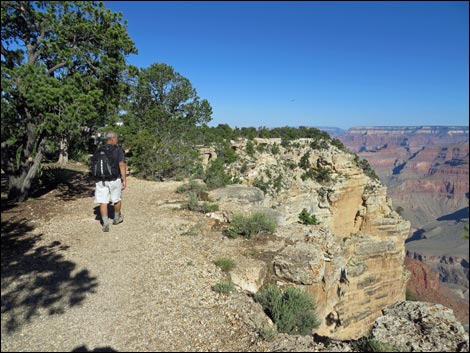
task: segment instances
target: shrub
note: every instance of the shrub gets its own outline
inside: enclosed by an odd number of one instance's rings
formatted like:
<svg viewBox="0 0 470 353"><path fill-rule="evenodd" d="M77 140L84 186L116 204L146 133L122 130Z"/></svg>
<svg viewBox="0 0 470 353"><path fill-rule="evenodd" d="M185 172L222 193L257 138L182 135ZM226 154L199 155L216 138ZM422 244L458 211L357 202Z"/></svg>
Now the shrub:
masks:
<svg viewBox="0 0 470 353"><path fill-rule="evenodd" d="M195 180L191 180L190 182L179 186L176 190L177 194L178 193L195 192L199 194L202 191L206 191L208 187L204 184L199 183Z"/></svg>
<svg viewBox="0 0 470 353"><path fill-rule="evenodd" d="M254 145L252 141L250 139L247 143L246 148L246 153L251 157L253 157L255 152Z"/></svg>
<svg viewBox="0 0 470 353"><path fill-rule="evenodd" d="M406 289L406 300L409 301L418 301L416 294L411 291L408 289Z"/></svg>
<svg viewBox="0 0 470 353"><path fill-rule="evenodd" d="M316 225L320 223L317 220L315 215L309 213L305 207L299 215L299 219L302 224L309 225Z"/></svg>
<svg viewBox="0 0 470 353"><path fill-rule="evenodd" d="M209 189L213 189L225 186L232 183L232 177L225 173L223 160L219 159L214 160L216 161L211 162L205 173L204 181Z"/></svg>
<svg viewBox="0 0 470 353"><path fill-rule="evenodd" d="M335 138L336 139L332 139L331 144L332 145L343 151L347 151L346 147L344 145L340 140Z"/></svg>
<svg viewBox="0 0 470 353"><path fill-rule="evenodd" d="M400 206L398 206L395 211L401 216L403 214L404 210L404 208Z"/></svg>
<svg viewBox="0 0 470 353"><path fill-rule="evenodd" d="M306 335L310 333L312 329L317 328L320 323L315 313L315 305L311 297L305 292L299 288L288 287L283 294L280 289L273 285L269 285L263 290L259 292L255 295L255 300L262 305L264 310L277 326L279 332L294 334Z"/></svg>
<svg viewBox="0 0 470 353"><path fill-rule="evenodd" d="M308 170L311 166L309 159L310 157L310 151L307 151L301 158L299 162L299 167L305 170Z"/></svg>
<svg viewBox="0 0 470 353"><path fill-rule="evenodd" d="M219 210L219 206L216 204L211 204L206 202L200 203L199 202L198 194L195 192L190 192L189 195L189 200L187 204L183 204L182 207L183 208L198 212L207 213L217 211Z"/></svg>
<svg viewBox="0 0 470 353"><path fill-rule="evenodd" d="M352 345L357 349L362 352L401 352L397 348L390 344L383 342L381 342L373 338L368 337L370 338L364 338L357 341Z"/></svg>
<svg viewBox="0 0 470 353"><path fill-rule="evenodd" d="M235 263L234 260L229 259L225 258L219 258L214 261L214 263L215 265L220 267L224 272L228 272L234 268L235 267Z"/></svg>
<svg viewBox="0 0 470 353"><path fill-rule="evenodd" d="M277 145L276 143L272 145L271 149L271 153L275 155L278 154L279 154L280 150L279 145Z"/></svg>
<svg viewBox="0 0 470 353"><path fill-rule="evenodd" d="M237 214L233 216L230 226L227 231L227 235L232 238L236 237L237 235L241 235L249 238L253 235L262 232L274 232L277 226L276 221L270 216L261 212L257 212L247 216L241 214Z"/></svg>
<svg viewBox="0 0 470 353"><path fill-rule="evenodd" d="M234 285L231 281L224 280L226 281L221 281L215 284L212 288L215 292L220 293L226 294L231 292L235 290Z"/></svg>
<svg viewBox="0 0 470 353"><path fill-rule="evenodd" d="M367 159L363 159L359 161L358 165L363 171L366 175L375 180L379 180L379 178L378 176L370 164Z"/></svg>

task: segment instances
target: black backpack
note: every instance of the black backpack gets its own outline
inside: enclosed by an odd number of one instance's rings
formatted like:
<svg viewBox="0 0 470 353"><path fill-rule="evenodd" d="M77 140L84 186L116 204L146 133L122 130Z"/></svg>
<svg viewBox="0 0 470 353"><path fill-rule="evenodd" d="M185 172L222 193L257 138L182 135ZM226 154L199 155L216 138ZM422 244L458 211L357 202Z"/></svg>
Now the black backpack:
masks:
<svg viewBox="0 0 470 353"><path fill-rule="evenodd" d="M119 146L115 145L106 144L99 147L91 158L90 163L90 171L92 176L100 180L114 180L120 177L120 173L119 169L118 164L114 157L116 154L117 147Z"/></svg>

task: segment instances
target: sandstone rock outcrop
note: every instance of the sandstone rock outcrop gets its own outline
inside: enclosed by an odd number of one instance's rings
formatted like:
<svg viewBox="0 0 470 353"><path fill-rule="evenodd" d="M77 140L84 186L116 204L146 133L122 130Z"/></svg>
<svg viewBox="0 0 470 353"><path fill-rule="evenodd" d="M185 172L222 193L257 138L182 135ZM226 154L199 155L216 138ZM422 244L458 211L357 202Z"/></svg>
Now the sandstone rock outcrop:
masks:
<svg viewBox="0 0 470 353"><path fill-rule="evenodd" d="M469 338L463 327L456 319L452 310L445 307L439 304L433 304L421 302L402 301L382 310L384 315L380 317L375 321L371 336L381 342L386 342L398 348L402 351L427 352L468 351L469 343Z"/></svg>
<svg viewBox="0 0 470 353"><path fill-rule="evenodd" d="M244 197L231 197L229 212L248 212L261 208L272 211L280 225L276 233L277 239L286 245L272 248L279 248L268 265L272 270L272 278L265 279L283 285L293 285L302 286L316 298L317 312L322 321L318 334L338 339L354 339L367 335L375 319L380 316L382 307L404 300L407 277L403 264L405 253L404 242L409 232L410 223L405 221L394 211L384 186L364 174L355 161L354 156L326 143L317 149L310 139L303 139L287 145L276 141L258 141L266 146L252 158L248 155L243 147L246 143L241 142L234 148L240 159L229 166L230 172L242 179L245 187L256 187L264 191L264 199L257 198L252 202ZM299 224L299 214L304 208L310 213L315 215L320 224L310 226ZM253 190L243 189L250 195ZM225 192L217 191L220 196Z"/></svg>

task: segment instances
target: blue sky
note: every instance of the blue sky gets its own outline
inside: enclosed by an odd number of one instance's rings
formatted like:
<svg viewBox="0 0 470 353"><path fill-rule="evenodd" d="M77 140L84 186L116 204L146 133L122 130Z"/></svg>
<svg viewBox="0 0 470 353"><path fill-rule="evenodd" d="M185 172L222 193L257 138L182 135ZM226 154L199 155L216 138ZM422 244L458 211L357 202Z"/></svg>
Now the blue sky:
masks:
<svg viewBox="0 0 470 353"><path fill-rule="evenodd" d="M140 53L128 58L129 63L143 68L157 62L167 63L191 81L199 96L208 100L213 107L212 124L226 123L232 126L334 126L342 128L364 125L468 125L469 113L469 2L228 2L186 2L106 1L105 5L113 11L121 12L128 23L128 31Z"/></svg>

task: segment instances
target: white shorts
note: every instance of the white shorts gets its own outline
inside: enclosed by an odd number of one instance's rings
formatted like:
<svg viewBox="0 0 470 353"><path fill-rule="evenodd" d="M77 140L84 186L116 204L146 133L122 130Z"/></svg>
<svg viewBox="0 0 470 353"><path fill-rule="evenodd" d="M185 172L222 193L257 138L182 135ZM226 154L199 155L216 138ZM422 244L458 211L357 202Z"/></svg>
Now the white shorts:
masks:
<svg viewBox="0 0 470 353"><path fill-rule="evenodd" d="M111 181L105 181L103 186L102 180L96 183L95 193L95 197L94 202L97 203L109 203L110 199L114 203L121 201L122 187L121 178Z"/></svg>

